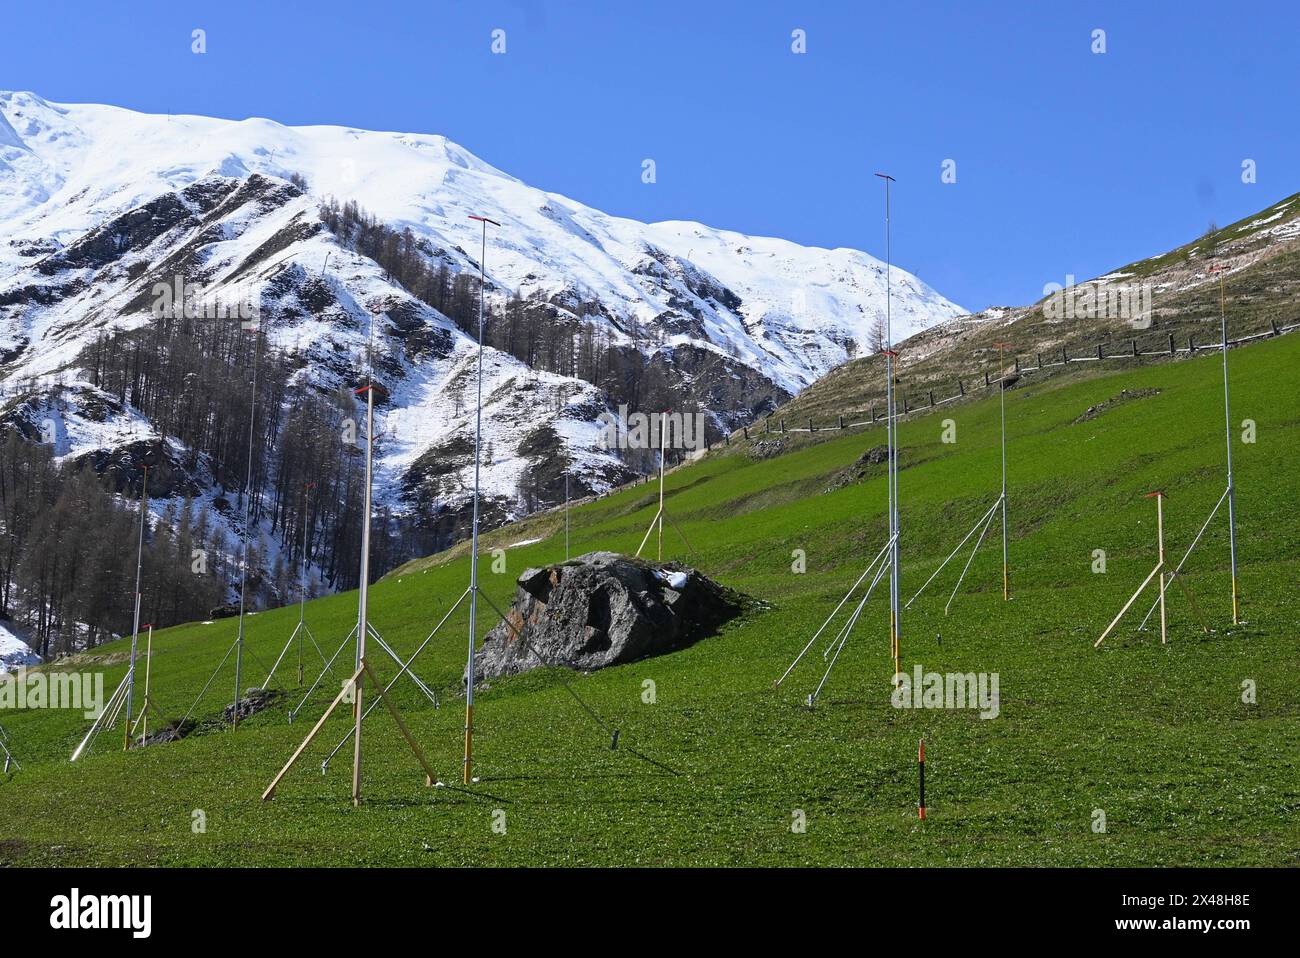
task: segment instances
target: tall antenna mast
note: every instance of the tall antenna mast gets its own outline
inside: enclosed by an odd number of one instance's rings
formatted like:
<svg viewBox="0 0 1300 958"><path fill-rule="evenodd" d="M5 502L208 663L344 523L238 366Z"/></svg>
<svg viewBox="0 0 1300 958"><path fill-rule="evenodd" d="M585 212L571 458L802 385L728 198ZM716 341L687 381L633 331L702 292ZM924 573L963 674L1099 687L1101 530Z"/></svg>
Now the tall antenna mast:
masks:
<svg viewBox="0 0 1300 958"><path fill-rule="evenodd" d="M134 683L140 625L142 560L143 542L147 508L148 463L143 466L143 479L140 506L140 520L138 537L137 566L135 584L133 630L128 678L126 713L126 720L124 728L124 750L129 749L132 723Z"/></svg>
<svg viewBox="0 0 1300 958"><path fill-rule="evenodd" d="M374 391L373 386L373 337L374 315L371 311L367 347L367 385L363 388L367 401L367 448L365 474L362 539L361 546L357 636L357 679L353 681L354 693L353 707L354 715L354 756L352 800L355 807L360 801L361 739L364 697L364 683L359 675L366 667L366 644L368 628L368 591L372 496Z"/></svg>
<svg viewBox="0 0 1300 958"><path fill-rule="evenodd" d="M248 456L245 487L244 534L241 565L240 604L235 657L235 685L232 706L232 729L237 730L239 722L239 704L241 691L242 663L245 634L246 590L249 553L252 500L251 483L253 464L257 388L261 341L258 326L252 326L255 338L254 363L251 393Z"/></svg>
<svg viewBox="0 0 1300 958"><path fill-rule="evenodd" d="M1005 405L1006 373L1004 351L1010 344L998 341L1000 371L999 372L1001 441L1001 511L1003 566L1004 601L1009 601L1009 547L1007 517L1007 473Z"/></svg>
<svg viewBox="0 0 1300 958"><path fill-rule="evenodd" d="M774 687L780 687L823 634L832 635L823 653L823 660L828 663L820 683L807 697L807 706L812 709L875 589L889 571L890 635L890 653L895 677L901 672L900 634L899 523L897 472L897 426L895 414L895 364L898 354L892 347L891 286L890 185L895 179L886 173L875 173L885 181L886 203L886 308L885 341L880 351L885 357L886 381L886 422L888 459L887 474L889 533L886 542L781 676L775 680ZM836 631L830 632L831 626L847 607L847 616ZM849 604L865 582L866 586L856 604Z"/></svg>
<svg viewBox="0 0 1300 958"><path fill-rule="evenodd" d="M1239 610L1236 537L1235 532L1235 493L1232 464L1232 431L1228 367L1228 333L1226 319L1226 298L1223 271L1221 266L1218 271L1220 283L1222 349L1224 392L1225 432L1226 450L1228 521L1229 528L1233 624L1239 624Z"/></svg>
<svg viewBox="0 0 1300 958"><path fill-rule="evenodd" d="M481 433L483 339L484 327L486 228L489 223L499 228L500 224L486 217L470 215L470 219L480 222L482 229L480 264L480 294L477 353L477 385L472 522L470 601L467 668L463 784L470 785L472 774L473 703L475 666L475 652L478 588L478 553Z"/></svg>
<svg viewBox="0 0 1300 958"><path fill-rule="evenodd" d="M314 482L309 482L304 485L303 496L303 513L302 517L303 535L302 552L300 558L300 617L299 626L305 628L305 615L307 559L308 543L309 492L314 486ZM298 638L298 685L302 684L304 677L301 637Z"/></svg>
<svg viewBox="0 0 1300 958"><path fill-rule="evenodd" d="M884 181L886 205L885 217L886 233L886 386L888 467L887 471L890 547L889 559L890 575L890 646L895 676L901 669L900 634L899 536L900 532L898 494L898 441L896 415L895 363L897 355L893 350L892 335L892 252L891 219L891 184L896 180L888 174L878 172L874 174Z"/></svg>

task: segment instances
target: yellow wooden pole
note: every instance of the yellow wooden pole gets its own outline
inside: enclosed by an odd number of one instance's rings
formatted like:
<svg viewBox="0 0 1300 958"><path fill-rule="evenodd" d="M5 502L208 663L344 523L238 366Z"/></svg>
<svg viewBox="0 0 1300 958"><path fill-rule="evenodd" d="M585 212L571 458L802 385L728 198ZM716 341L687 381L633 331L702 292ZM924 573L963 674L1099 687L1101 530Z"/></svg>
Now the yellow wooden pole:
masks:
<svg viewBox="0 0 1300 958"><path fill-rule="evenodd" d="M660 444L660 476L658 526L657 536L658 540L658 561L662 562L663 515L664 503L665 450L666 446L666 428L667 422L666 413L661 413Z"/></svg>
<svg viewBox="0 0 1300 958"><path fill-rule="evenodd" d="M1157 502L1158 557L1160 572L1160 611L1162 644L1167 644L1167 627L1165 594L1166 586L1165 555L1163 533L1163 510L1162 506L1164 495L1161 491L1154 494Z"/></svg>
<svg viewBox="0 0 1300 958"><path fill-rule="evenodd" d="M344 683L338 694L300 745L283 768L275 777L263 794L262 800L267 801L272 798L279 783L317 735L334 710L347 695L351 686L357 683L363 674L363 667L358 667L349 680Z"/></svg>
<svg viewBox="0 0 1300 958"><path fill-rule="evenodd" d="M1154 577L1162 570L1163 565L1157 564L1132 596L1125 604L1107 628L1094 644L1094 648L1099 647L1123 617L1133 603L1149 584Z"/></svg>
<svg viewBox="0 0 1300 958"><path fill-rule="evenodd" d="M146 658L146 673L144 699L142 710L142 738L147 739L147 725L148 711L151 705L150 689L153 624L146 625L148 632Z"/></svg>

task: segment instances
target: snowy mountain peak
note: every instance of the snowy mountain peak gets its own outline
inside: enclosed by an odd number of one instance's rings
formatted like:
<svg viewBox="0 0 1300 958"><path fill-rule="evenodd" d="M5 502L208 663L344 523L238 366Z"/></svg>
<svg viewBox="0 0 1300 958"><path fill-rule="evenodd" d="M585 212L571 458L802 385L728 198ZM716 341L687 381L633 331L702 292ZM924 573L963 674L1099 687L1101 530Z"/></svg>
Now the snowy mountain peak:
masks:
<svg viewBox="0 0 1300 958"><path fill-rule="evenodd" d="M288 127L267 119L232 120L143 114L104 105L54 105L30 93L0 94L0 116L34 161L8 173L0 190L0 221L15 236L68 236L167 190L181 189L206 176L304 176L314 195L352 199L387 223L410 228L437 248L466 250L472 260L479 228L467 216L480 212L504 224L493 236L488 265L497 287L550 298L566 291L608 304L615 313L649 324L682 305L658 283L647 283L637 271L648 244L682 260L739 300L733 307L699 309L709 343L722 352L755 347L753 360L787 391L796 391L848 357L851 344L862 350L883 307L884 265L869 255L849 249L826 250L679 221L646 224L607 215L568 198L528 186L439 135L374 132L338 126ZM894 268L896 340L964 312L905 271Z"/></svg>
<svg viewBox="0 0 1300 958"><path fill-rule="evenodd" d="M610 215L511 177L443 136L145 113L110 106L55 104L29 93L0 93L0 389L19 392L28 435L52 428L58 458L104 466L120 450L164 440L193 468L188 488L198 493L223 464L162 429L137 402L134 385L106 395L98 384L116 370L86 370L88 347L114 337L153 335L155 290L194 285L204 301L246 299L256 303L269 343L302 364L294 379L330 396L355 384L370 319L376 315L376 355L392 397L383 410L376 490L392 514L409 514L447 538L459 536L471 481L472 378L481 230L470 214L491 217L486 266L490 315L485 388L485 478L496 522L557 500L568 474L583 492L598 492L648 466L644 455L602 448L598 417L611 409L697 409L714 437L762 415L856 353L865 353L885 309L885 264L858 250L814 248L680 220L648 224ZM909 273L892 271L894 341L964 312Z"/></svg>

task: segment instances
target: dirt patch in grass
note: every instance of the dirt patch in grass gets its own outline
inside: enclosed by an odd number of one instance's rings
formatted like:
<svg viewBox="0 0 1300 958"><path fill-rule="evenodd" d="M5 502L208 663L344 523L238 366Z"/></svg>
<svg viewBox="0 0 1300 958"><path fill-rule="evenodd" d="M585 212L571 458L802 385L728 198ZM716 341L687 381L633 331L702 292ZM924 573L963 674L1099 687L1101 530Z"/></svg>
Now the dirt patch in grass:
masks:
<svg viewBox="0 0 1300 958"><path fill-rule="evenodd" d="M28 849L28 842L22 839L13 838L11 839L0 839L0 865L9 865L17 863L24 857Z"/></svg>

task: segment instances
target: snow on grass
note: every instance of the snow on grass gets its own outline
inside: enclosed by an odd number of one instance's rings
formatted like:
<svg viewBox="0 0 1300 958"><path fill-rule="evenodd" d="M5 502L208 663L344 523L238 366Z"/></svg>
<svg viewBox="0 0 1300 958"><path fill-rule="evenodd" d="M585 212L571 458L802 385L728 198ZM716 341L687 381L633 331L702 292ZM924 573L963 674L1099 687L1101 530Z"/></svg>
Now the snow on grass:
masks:
<svg viewBox="0 0 1300 958"><path fill-rule="evenodd" d="M16 671L21 668L37 665L42 662L41 657L34 652L24 639L18 627L11 622L0 620L0 672Z"/></svg>

